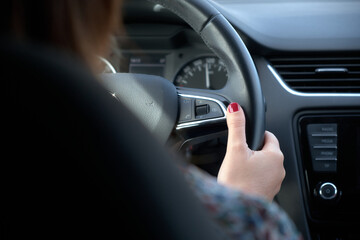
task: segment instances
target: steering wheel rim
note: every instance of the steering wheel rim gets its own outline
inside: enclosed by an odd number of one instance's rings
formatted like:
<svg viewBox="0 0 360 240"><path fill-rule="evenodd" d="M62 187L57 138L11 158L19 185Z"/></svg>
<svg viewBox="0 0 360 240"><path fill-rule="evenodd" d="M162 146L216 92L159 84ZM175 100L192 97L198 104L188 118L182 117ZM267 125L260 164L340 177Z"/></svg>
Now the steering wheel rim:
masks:
<svg viewBox="0 0 360 240"><path fill-rule="evenodd" d="M261 88L259 77L254 63L249 52L241 38L236 31L220 12L206 0L148 0L151 2L159 4L176 14L186 22L201 36L205 43L217 56L223 60L227 68L228 74L228 81L224 88L219 90L205 90L207 91L195 90L202 92L207 92L225 97L231 102L238 102L244 110L246 116L247 124L246 130L248 146L252 149L257 150L261 148L263 143L265 128L265 103Z"/></svg>

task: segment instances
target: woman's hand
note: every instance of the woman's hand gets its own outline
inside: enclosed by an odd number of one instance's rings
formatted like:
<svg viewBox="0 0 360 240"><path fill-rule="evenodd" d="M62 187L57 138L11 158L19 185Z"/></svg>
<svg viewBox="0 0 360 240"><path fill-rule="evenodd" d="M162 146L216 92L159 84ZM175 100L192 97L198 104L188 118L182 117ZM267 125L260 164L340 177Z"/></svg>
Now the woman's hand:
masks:
<svg viewBox="0 0 360 240"><path fill-rule="evenodd" d="M249 149L246 142L245 127L245 117L242 109L236 102L229 105L227 114L228 138L227 151L218 175L218 182L230 187L252 195L260 196L272 201L274 197L279 191L283 180L285 176L285 170L283 166L284 157L280 149L278 140L271 132L265 132L265 141L263 149L260 151L253 151Z"/></svg>

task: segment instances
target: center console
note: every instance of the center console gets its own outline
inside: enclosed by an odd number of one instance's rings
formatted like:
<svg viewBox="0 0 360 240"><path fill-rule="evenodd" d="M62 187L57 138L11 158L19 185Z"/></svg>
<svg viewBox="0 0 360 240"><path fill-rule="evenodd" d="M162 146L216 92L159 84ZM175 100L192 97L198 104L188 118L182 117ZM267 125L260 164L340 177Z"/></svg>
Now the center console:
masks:
<svg viewBox="0 0 360 240"><path fill-rule="evenodd" d="M356 227L360 227L360 113L354 112L327 112L321 113L317 112L304 112L296 116L294 123L298 142L297 146L300 146L298 153L299 157L299 168L301 172L300 176L302 180L306 206L309 224L315 239L360 239L359 231Z"/></svg>

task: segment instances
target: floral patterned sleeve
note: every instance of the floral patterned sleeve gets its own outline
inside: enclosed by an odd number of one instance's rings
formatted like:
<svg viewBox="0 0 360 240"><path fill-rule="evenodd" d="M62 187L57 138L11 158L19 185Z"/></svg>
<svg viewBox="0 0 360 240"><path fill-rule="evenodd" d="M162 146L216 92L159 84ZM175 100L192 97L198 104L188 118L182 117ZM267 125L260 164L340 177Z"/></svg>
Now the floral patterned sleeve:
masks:
<svg viewBox="0 0 360 240"><path fill-rule="evenodd" d="M244 240L253 239L289 239L293 240L303 239L297 231L293 223L284 211L280 209L278 205L263 199L248 195L236 190L230 189L218 183L215 177L212 176L194 166L189 165L183 169L186 178L197 195L204 204L216 221L232 239L240 239Z"/></svg>

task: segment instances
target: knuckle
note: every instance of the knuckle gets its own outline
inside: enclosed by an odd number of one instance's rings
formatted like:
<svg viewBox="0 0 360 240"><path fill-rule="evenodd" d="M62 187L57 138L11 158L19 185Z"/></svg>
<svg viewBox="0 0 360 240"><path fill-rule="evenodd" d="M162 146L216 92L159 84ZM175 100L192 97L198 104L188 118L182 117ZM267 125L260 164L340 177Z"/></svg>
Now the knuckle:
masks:
<svg viewBox="0 0 360 240"><path fill-rule="evenodd" d="M281 160L282 162L284 159L284 155L282 151L280 149L278 152L279 157Z"/></svg>
<svg viewBox="0 0 360 240"><path fill-rule="evenodd" d="M282 179L285 179L286 175L286 171L283 167L282 174Z"/></svg>
<svg viewBox="0 0 360 240"><path fill-rule="evenodd" d="M248 149L248 145L245 143L240 141L236 141L236 142L231 143L231 148L233 151L240 152L247 151Z"/></svg>
<svg viewBox="0 0 360 240"><path fill-rule="evenodd" d="M281 188L281 184L279 184L277 188L276 194L278 194L280 192Z"/></svg>
<svg viewBox="0 0 360 240"><path fill-rule="evenodd" d="M273 148L270 152L270 155L271 153L274 157L275 158L282 162L283 162L284 158L284 155L282 151L278 148L274 149Z"/></svg>
<svg viewBox="0 0 360 240"><path fill-rule="evenodd" d="M276 155L277 158L282 161L284 160L284 155L282 151L281 152L280 148L275 149L273 150L273 154Z"/></svg>

